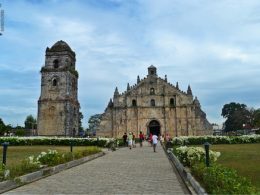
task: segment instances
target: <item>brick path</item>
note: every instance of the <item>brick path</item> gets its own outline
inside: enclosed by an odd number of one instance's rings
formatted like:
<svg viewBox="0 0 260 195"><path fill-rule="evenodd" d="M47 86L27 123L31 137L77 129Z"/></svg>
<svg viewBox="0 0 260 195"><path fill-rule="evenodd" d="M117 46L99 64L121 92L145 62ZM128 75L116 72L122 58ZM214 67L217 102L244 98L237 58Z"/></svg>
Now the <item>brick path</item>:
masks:
<svg viewBox="0 0 260 195"><path fill-rule="evenodd" d="M131 150L127 148L120 149L115 152L109 152L104 156L81 165L64 171L13 190L6 193L23 194L187 194L188 192L181 180L177 176L159 143L155 154L151 147L146 144L141 149L139 145Z"/></svg>

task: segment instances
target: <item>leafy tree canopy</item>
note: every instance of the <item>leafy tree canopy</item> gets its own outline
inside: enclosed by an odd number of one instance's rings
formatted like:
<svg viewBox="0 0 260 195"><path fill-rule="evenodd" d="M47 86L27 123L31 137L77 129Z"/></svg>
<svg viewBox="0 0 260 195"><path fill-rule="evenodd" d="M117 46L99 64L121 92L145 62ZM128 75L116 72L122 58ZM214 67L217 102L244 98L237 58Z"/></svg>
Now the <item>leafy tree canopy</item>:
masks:
<svg viewBox="0 0 260 195"><path fill-rule="evenodd" d="M3 135L5 131L5 125L2 119L0 117L0 135Z"/></svg>
<svg viewBox="0 0 260 195"><path fill-rule="evenodd" d="M37 122L35 118L31 115L28 115L25 120L24 125L25 123L25 129L36 129L37 127Z"/></svg>
<svg viewBox="0 0 260 195"><path fill-rule="evenodd" d="M258 110L252 110L253 120L253 125L255 128L259 128L260 126L260 109L256 109Z"/></svg>
<svg viewBox="0 0 260 195"><path fill-rule="evenodd" d="M89 119L88 121L89 125L89 131L91 132L95 132L97 131L101 120L102 114L94 114L96 115L92 115Z"/></svg>
<svg viewBox="0 0 260 195"><path fill-rule="evenodd" d="M236 102L232 102L228 104L226 104L223 106L221 115L225 118L226 118L225 125L225 131L234 131L245 128L244 127L244 125L251 126L252 119L252 115L251 113L245 104L235 103Z"/></svg>
<svg viewBox="0 0 260 195"><path fill-rule="evenodd" d="M79 131L83 131L84 130L82 124L82 120L84 117L82 112L79 112Z"/></svg>

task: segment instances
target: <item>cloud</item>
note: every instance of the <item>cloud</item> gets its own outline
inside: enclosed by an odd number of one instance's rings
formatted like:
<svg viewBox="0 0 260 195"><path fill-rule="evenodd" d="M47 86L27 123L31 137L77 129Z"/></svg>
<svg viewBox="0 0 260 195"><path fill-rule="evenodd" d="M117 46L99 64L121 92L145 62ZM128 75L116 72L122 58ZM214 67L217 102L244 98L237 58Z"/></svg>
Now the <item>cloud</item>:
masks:
<svg viewBox="0 0 260 195"><path fill-rule="evenodd" d="M87 119L90 115L103 112L116 87L122 92L126 90L126 83L135 84L137 75L142 78L147 75L147 67L153 63L157 68L159 76L163 78L166 73L170 82L174 84L178 81L181 89L185 91L189 83L194 93L200 100L203 108L211 122L220 122L224 119L219 114L223 105L229 101L240 101L251 106L259 106L258 100L260 95L257 91L260 81L259 77L260 47L259 35L260 31L259 20L260 16L258 11L260 6L259 1L241 1L237 3L233 1L191 1L169 0L157 1L153 0L133 1L113 0L89 1L62 1L58 0L44 1L25 0L23 1L4 1L2 6L8 14L4 36L0 37L0 91L2 95L0 106L5 109L0 110L0 116L9 108L13 113L15 107L25 111L19 114L21 124L28 113L36 115L38 98L40 94L40 69L44 62L46 47L50 47L58 40L65 40L76 53L76 67L79 72L79 99L82 111L85 116L83 125L87 127ZM5 119L10 123L17 124L16 114L9 114ZM30 109L21 108L21 103ZM5 98L11 100L5 102ZM16 98L19 94L21 98Z"/></svg>

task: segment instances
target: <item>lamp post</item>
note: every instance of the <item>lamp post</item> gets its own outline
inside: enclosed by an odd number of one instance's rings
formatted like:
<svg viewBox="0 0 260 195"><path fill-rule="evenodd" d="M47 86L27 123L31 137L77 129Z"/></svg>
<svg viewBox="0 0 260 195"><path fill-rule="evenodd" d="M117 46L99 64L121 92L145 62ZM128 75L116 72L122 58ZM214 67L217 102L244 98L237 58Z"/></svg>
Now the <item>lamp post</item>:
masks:
<svg viewBox="0 0 260 195"><path fill-rule="evenodd" d="M7 149L9 144L9 142L4 142L3 144L2 142L3 150L3 165L6 165Z"/></svg>
<svg viewBox="0 0 260 195"><path fill-rule="evenodd" d="M70 143L70 151L72 154L73 150L73 140L71 140Z"/></svg>
<svg viewBox="0 0 260 195"><path fill-rule="evenodd" d="M210 163L209 152L209 146L211 145L207 142L204 143L205 151L205 162L207 167L209 167Z"/></svg>

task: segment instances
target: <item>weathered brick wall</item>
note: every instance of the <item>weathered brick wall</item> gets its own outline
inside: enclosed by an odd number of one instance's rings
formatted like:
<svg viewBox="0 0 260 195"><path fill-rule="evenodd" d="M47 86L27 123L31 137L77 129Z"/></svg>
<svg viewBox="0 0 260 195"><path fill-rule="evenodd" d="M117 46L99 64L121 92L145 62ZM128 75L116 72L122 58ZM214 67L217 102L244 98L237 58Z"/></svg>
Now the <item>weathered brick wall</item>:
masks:
<svg viewBox="0 0 260 195"><path fill-rule="evenodd" d="M102 136L106 134L107 137L109 134L114 137L122 137L124 133L130 131L136 134L140 131L143 131L146 135L150 121L155 120L160 123L160 133L163 134L169 133L171 136L192 135L212 134L212 128L206 118L206 115L200 110L200 106L198 100L194 100L192 95L181 91L169 83L155 75L147 75L149 76L138 83L122 94L115 95L113 101L113 106L106 109L100 124L100 131L97 132L97 135ZM175 105L171 105L170 101L173 97ZM155 106L151 106L151 102L152 98L155 102ZM136 100L136 106L133 106L133 100ZM155 93L151 95L151 90Z"/></svg>

